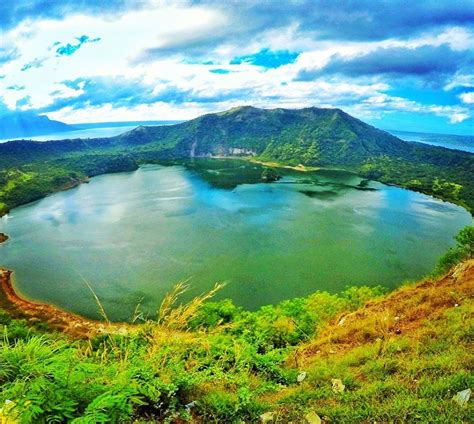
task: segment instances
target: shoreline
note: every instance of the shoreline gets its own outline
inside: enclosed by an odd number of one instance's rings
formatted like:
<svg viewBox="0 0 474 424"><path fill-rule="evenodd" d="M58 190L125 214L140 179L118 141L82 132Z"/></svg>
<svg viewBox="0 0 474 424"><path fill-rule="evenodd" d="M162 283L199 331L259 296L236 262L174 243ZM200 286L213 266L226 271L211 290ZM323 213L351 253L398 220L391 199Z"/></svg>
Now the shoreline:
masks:
<svg viewBox="0 0 474 424"><path fill-rule="evenodd" d="M4 268L0 268L0 308L4 309L12 318L22 319L26 319L31 322L43 322L49 325L53 329L64 333L76 338L88 338L102 334L126 334L135 326L127 323L112 323L93 320L85 318L73 313L65 311L53 305L26 300L15 291L13 281L12 271Z"/></svg>
<svg viewBox="0 0 474 424"><path fill-rule="evenodd" d="M90 182L90 177L86 177L88 178L79 179L69 182L64 185L56 190L49 192L38 198L31 200L27 202L16 205L10 208L0 210L0 219L5 216L7 216L12 209L27 205L31 203L37 202L53 194L61 192L70 190L79 186L82 184L86 184ZM0 236L0 245L2 242ZM8 240L8 235L7 238Z"/></svg>
<svg viewBox="0 0 474 424"><path fill-rule="evenodd" d="M281 163L277 162L269 161L264 161L256 159L252 157L244 157L244 159L250 162L274 168L279 168L295 170L301 172L310 172L320 170L324 168L319 167L315 167L307 166L300 164L294 166L290 165L285 165Z"/></svg>
<svg viewBox="0 0 474 424"><path fill-rule="evenodd" d="M32 322L43 322L55 329L76 338L87 338L102 334L125 334L137 326L124 322L108 322L90 319L81 316L61 309L50 304L27 300L15 291L13 276L13 271L3 268L0 263L0 310L3 309L14 318L26 319ZM242 159L249 162L271 167L289 169L301 172L310 172L326 168L308 167L301 164L294 166L286 165L276 162L261 161L252 157L237 157L221 157L225 159ZM42 197L43 198L55 193L68 190L89 182L90 177L82 180L78 180ZM427 196L462 207L472 216L472 212L464 206L419 190L419 192ZM0 246L9 240L9 235L0 232ZM380 183L388 186L392 186L411 191L418 191L392 183ZM9 211L4 212L0 211L0 217L7 215ZM106 175L111 173L98 174Z"/></svg>
<svg viewBox="0 0 474 424"><path fill-rule="evenodd" d="M281 164L283 163L268 161L263 161L256 159L252 156L214 156L210 159L236 159L243 160L265 166L276 168L290 169L300 172L309 172L327 169L330 170L344 171L353 173L361 178L365 178L356 171L352 169L320 167L311 167L300 164L295 166ZM26 205L43 199L56 193L76 188L82 184L90 182L91 178L102 175L106 175L125 172L134 172L127 170L119 171L106 172L82 179L78 179L65 185L38 198L27 202L16 205L11 208L4 209L0 209L0 219L8 214L12 209ZM385 182L375 179L369 179L388 186L392 186L424 194L433 198L459 206L464 209L474 218L474 208L472 211L468 205L461 201L459 202L439 196L429 192L412 188L406 187L400 184L389 182ZM148 163L143 163L137 166L139 167ZM156 164L151 162L148 164Z"/></svg>

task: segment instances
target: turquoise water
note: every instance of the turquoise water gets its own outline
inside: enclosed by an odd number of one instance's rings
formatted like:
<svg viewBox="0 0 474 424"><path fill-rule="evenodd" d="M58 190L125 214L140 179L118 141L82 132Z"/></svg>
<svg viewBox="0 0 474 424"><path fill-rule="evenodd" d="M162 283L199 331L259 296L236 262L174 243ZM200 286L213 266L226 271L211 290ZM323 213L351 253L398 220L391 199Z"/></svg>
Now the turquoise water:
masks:
<svg viewBox="0 0 474 424"><path fill-rule="evenodd" d="M218 298L231 297L236 304L252 309L288 298L307 295L317 290L339 291L350 285L384 285L392 288L407 279L416 279L430 271L438 258L452 243L452 236L472 221L465 209L413 192L372 182L366 191L359 188L360 178L346 172L324 171L309 173L285 172L281 180L271 184L258 183L262 168L242 161L220 160L203 160L192 164L170 166L148 165L135 172L100 176L72 190L55 194L32 204L17 208L0 220L0 231L9 234L11 239L0 247L0 264L14 270L16 289L29 298L44 301L89 317L98 317L97 308L84 280L93 287L112 320L130 319L138 302L144 312L153 316L163 296L177 281L188 280L192 288L187 297L199 294L224 280L228 283Z"/></svg>

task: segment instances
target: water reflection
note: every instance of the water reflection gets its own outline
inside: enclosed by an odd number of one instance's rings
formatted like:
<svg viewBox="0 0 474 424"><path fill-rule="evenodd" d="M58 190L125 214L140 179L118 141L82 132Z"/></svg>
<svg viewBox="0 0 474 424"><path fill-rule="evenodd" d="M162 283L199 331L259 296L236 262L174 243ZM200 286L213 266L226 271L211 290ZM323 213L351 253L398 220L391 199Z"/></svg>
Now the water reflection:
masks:
<svg viewBox="0 0 474 424"><path fill-rule="evenodd" d="M320 290L338 291L351 284L381 284L393 286L408 278L417 278L432 268L438 256L451 245L453 235L471 220L469 214L459 207L438 201L420 194L371 182L365 187L372 190L359 190L361 179L352 174L336 171L305 173L282 171L282 180L273 184L260 184L262 168L244 161L197 161L166 167L157 165L141 167L137 172L101 176L75 189L48 197L38 202L12 211L11 217L0 220L0 231L10 234L11 240L0 247L1 264L14 269L18 288L29 297L50 302L89 316L97 317L97 308L83 280L88 280L113 319L129 319L140 299L144 309L153 314L163 295L178 281L190 278L196 294L208 289L217 281L230 281L221 297L231 297L237 304L252 308Z"/></svg>

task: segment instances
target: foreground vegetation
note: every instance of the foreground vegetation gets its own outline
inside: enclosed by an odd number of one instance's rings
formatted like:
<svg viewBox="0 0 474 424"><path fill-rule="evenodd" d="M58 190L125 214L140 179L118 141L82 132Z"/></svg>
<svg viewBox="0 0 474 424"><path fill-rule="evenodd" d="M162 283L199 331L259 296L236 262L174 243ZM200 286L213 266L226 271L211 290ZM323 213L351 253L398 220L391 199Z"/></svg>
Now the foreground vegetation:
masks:
<svg viewBox="0 0 474 424"><path fill-rule="evenodd" d="M135 170L140 164L207 156L251 156L265 162L275 162L283 165L338 168L358 173L364 177L426 193L463 206L469 210L474 210L474 154L421 144L405 142L385 132L370 126L337 109L310 108L298 110L273 109L269 110L243 107L217 114L209 114L181 124L157 127L141 127L119 136L101 139L81 139L44 142L18 141L0 144L0 216L14 207L42 197L53 192L74 186L93 176L106 173Z"/></svg>
<svg viewBox="0 0 474 424"><path fill-rule="evenodd" d="M76 340L47 328L43 323L11 318L7 313L0 313L3 336L0 342L0 402L2 422L40 423L45 422L101 423L134 422L229 422L331 422L338 423L409 422L468 423L474 411L472 403L452 400L456 394L474 386L472 343L473 339L474 227L467 227L456 237L457 243L440 262L435 275L417 284L409 284L389 294L382 288L353 287L339 294L318 292L308 297L289 300L274 306L266 306L255 312L243 311L228 300L217 302L207 301L213 293L197 298L186 305L179 305L179 295L185 287L180 285L163 302L154 321L147 321L121 332L111 332L88 339Z"/></svg>

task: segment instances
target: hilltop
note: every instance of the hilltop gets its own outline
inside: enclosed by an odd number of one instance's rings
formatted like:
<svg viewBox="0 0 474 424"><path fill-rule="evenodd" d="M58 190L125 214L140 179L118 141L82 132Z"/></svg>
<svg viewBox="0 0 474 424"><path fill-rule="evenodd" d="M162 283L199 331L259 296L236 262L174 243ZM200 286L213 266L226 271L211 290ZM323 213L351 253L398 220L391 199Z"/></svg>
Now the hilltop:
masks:
<svg viewBox="0 0 474 424"><path fill-rule="evenodd" d="M13 207L39 198L49 193L76 185L98 174L136 169L140 164L183 159L194 157L225 156L248 156L285 165L301 165L346 169L357 173L364 177L426 193L461 205L470 210L474 207L474 154L417 143L405 142L386 132L370 126L338 109L307 108L303 109L262 109L246 106L219 113L209 114L175 125L148 127L142 126L116 137L93 139L80 139L40 142L21 140L0 144L0 215Z"/></svg>

